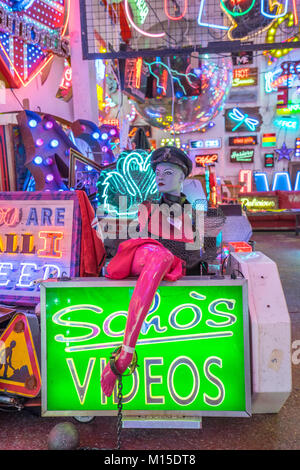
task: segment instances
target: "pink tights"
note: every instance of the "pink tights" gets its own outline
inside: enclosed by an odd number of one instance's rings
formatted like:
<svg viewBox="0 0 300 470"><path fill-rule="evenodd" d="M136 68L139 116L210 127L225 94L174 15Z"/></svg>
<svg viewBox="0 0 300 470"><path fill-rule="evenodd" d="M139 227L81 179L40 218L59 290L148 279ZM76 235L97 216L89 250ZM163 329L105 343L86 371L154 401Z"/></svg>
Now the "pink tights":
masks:
<svg viewBox="0 0 300 470"><path fill-rule="evenodd" d="M161 281L169 270L175 257L166 248L156 245L146 244L137 248L132 265L131 272L131 276L139 276L131 299L129 305L128 314L122 349L119 357L115 363L117 370L122 374L127 368L132 360L133 354L140 331L144 320L148 313L156 291ZM101 378L101 386L103 391L106 396L110 396L114 388L117 377L112 371L109 362L103 372Z"/></svg>

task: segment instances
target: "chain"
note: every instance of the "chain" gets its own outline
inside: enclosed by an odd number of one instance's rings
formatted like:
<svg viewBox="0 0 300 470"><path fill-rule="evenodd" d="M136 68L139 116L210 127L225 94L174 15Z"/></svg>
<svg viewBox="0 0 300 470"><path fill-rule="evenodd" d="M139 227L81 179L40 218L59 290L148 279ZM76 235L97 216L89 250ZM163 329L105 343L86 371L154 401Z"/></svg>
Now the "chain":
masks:
<svg viewBox="0 0 300 470"><path fill-rule="evenodd" d="M122 408L123 404L122 403L123 395L122 390L123 386L122 381L122 375L118 376L118 396L117 394L118 402L118 406L117 404L118 410L117 429L117 450L120 450L121 446L121 442L122 422Z"/></svg>

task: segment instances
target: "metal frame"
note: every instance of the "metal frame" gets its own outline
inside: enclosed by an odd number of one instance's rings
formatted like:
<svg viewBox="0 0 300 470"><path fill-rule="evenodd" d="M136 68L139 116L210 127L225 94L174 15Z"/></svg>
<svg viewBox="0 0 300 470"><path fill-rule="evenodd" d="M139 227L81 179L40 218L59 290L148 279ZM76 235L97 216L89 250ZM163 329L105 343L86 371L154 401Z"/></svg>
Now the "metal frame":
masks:
<svg viewBox="0 0 300 470"><path fill-rule="evenodd" d="M159 54L160 57L165 57L175 55L188 55L194 52L198 52L200 54L215 54L248 51L267 51L275 49L286 49L288 43L288 47L292 49L300 49L300 41L288 42L253 44L239 40L229 41L219 41L209 42L207 47L203 47L195 45L191 47L179 48L147 49L100 53L89 53L86 31L87 18L86 15L85 0L80 0L81 26L82 51L84 60L111 59L121 59L141 57L155 57Z"/></svg>
<svg viewBox="0 0 300 470"><path fill-rule="evenodd" d="M159 410L152 413L148 410L139 411L129 410L123 412L124 417L128 416L151 417L155 416L168 418L173 417L200 417L204 416L223 417L247 417L251 416L251 382L250 359L250 337L248 303L248 284L246 279L237 279L233 280L230 276L225 276L224 279L213 279L208 276L189 276L181 279L175 282L169 282L163 281L160 286L206 286L208 285L217 287L225 284L226 286L242 285L243 301L243 323L244 345L245 410L246 411L219 411L209 410L199 411L191 410L187 411L169 410ZM47 374L46 370L47 362L46 331L46 290L51 288L78 287L104 287L108 285L115 287L130 287L136 285L136 278L131 278L121 281L104 278L76 278L69 281L59 281L55 283L42 283L40 287L41 297L41 352L42 402L41 408L42 416L116 416L118 411L102 410L79 410L47 411Z"/></svg>

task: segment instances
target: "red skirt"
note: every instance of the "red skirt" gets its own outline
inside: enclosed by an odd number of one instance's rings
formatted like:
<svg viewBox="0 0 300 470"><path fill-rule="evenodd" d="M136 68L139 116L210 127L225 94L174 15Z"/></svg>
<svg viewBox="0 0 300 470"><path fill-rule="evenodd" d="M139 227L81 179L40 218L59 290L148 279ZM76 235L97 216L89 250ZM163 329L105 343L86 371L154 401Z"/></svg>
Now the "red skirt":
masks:
<svg viewBox="0 0 300 470"><path fill-rule="evenodd" d="M130 239L121 243L116 254L107 266L107 272L106 277L113 279L123 279L131 276L131 268L136 249L145 244L152 244L160 246L165 249L166 249L159 241L149 238L140 238L138 239ZM169 270L166 274L163 279L167 281L176 281L185 275L185 264L183 260L173 255L174 259L172 264Z"/></svg>

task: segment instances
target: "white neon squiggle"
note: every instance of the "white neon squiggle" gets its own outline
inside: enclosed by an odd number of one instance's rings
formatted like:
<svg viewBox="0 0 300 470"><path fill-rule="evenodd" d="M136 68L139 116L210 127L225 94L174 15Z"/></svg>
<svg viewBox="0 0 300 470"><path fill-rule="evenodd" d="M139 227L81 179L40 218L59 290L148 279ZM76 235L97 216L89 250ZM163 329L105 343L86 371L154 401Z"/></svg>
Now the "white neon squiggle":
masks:
<svg viewBox="0 0 300 470"><path fill-rule="evenodd" d="M129 11L129 9L128 0L125 0L124 7L125 5L125 11L128 19L133 28L139 33L148 37L156 38L160 38L164 36L165 36L165 32L161 33L148 33L140 29L134 22Z"/></svg>

